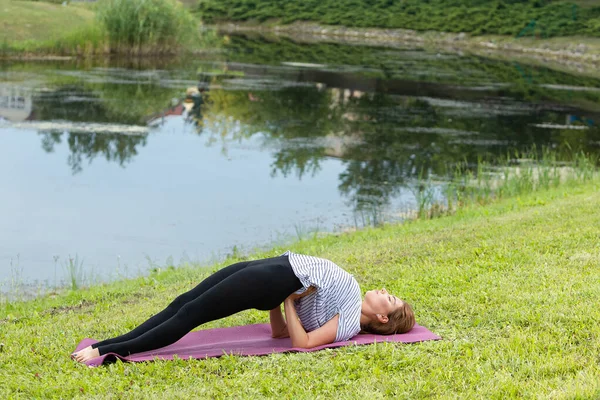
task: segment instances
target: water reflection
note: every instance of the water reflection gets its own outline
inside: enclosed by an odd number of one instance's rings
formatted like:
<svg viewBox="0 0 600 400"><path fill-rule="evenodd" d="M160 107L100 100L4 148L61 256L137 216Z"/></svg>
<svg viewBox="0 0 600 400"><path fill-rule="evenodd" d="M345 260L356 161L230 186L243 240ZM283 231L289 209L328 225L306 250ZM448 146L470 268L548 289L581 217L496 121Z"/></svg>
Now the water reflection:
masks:
<svg viewBox="0 0 600 400"><path fill-rule="evenodd" d="M74 174L82 171L85 163L90 164L97 156L103 156L106 161L118 163L122 167L133 160L138 153L139 148L145 146L147 139L146 135L142 136L125 135L118 133L84 132L86 133L50 131L40 132L42 139L42 147L46 152L50 153L54 151L55 146L62 143L64 137L69 148L70 153L66 162Z"/></svg>
<svg viewBox="0 0 600 400"><path fill-rule="evenodd" d="M243 240L267 241L288 217L292 226L304 223L289 216L308 203L306 214L326 231L343 224L365 225L382 223L400 208L422 196L424 179L441 184L460 163L473 168L482 159L493 164L522 149L550 147L558 157L580 151L597 153L600 145L600 80L511 62L493 62L479 58L432 54L415 50L392 50L330 44L302 45L284 40L273 44L258 38L229 37L222 52L172 65L127 66L64 64L13 64L0 66L0 113L3 138L26 163L10 162L23 175L0 176L18 208L25 199L52 195L42 231L55 230L57 214L73 221L69 229L79 228L79 219L87 217L91 232L79 232L77 238L95 234L96 227L106 224L102 235L115 239L104 241L103 255L120 247L139 244L139 249L165 247L162 254L175 255L193 248L206 255L216 247L226 247L237 237L240 218L255 217ZM43 175L44 159L59 160L68 177L56 178L61 172ZM115 226L131 220L127 235L114 237ZM30 131L36 132L34 146L46 154L42 158L30 148ZM13 220L16 234L4 239L19 237L23 215ZM124 205L122 210L96 200L105 197ZM326 204L311 203L332 188ZM108 208L95 219L91 215L106 204ZM51 260L53 249L49 249L39 259ZM248 206L246 197L253 195L260 199ZM176 243L189 243L179 248L168 241L171 236ZM237 198L239 188L244 187L244 198ZM157 225L146 225L150 214ZM59 244L73 239L65 234ZM64 258L68 249L58 253Z"/></svg>
<svg viewBox="0 0 600 400"><path fill-rule="evenodd" d="M331 45L319 61L310 57L295 62L259 59L283 47L299 47L289 42L278 44L260 42L258 51L256 40L232 37L224 60L200 61L196 70L137 70L99 68L88 70L62 70L50 86L34 94L25 89L2 89L3 116L11 120L58 121L152 126L159 132L165 118L181 117L193 125L197 134L208 137L208 145L220 145L225 155L229 143L247 139L257 134L265 135L267 143L277 143L278 150L273 153L272 175L295 176L299 179L317 174L324 158L340 159L347 169L339 176L339 191L356 210L368 209L379 210L408 182L433 176L442 179L460 163L474 164L481 158L493 163L515 150L547 146L563 151L596 151L600 136L593 121L599 119L599 92L576 85L584 83L600 87L600 81L509 63L485 63L478 59L416 57L414 52L386 53L388 57L370 67L332 64L331 54L339 55L339 46ZM148 139L147 134L133 135L100 127L100 131L55 130L51 127L40 132L43 150L50 152L64 140L71 150L67 162L74 174L98 156L123 166L133 161ZM373 63L377 49L347 48ZM448 73L448 63L461 66L458 73ZM408 66L419 69L418 81ZM499 76L510 77L511 81L497 82ZM265 62L259 65L244 61Z"/></svg>
<svg viewBox="0 0 600 400"><path fill-rule="evenodd" d="M560 105L527 104L511 99L462 100L456 93L452 100L402 94L402 89L392 93L388 90L365 92L354 89L332 87L332 82L319 82L311 87L289 87L278 90L261 91L211 90L202 108L205 123L210 127L208 131L233 141L249 137L257 133L266 134L268 140L285 143L274 155L273 174L295 175L299 178L319 171L320 161L333 157L342 160L346 171L340 175L339 190L355 210L372 209L375 216L402 187L415 180L432 178L443 179L461 163L474 166L482 159L492 163L503 160L513 151L528 149L535 145L552 147L558 152L597 151L600 133L597 128L582 125L572 120L571 107ZM539 125L540 120L559 128L551 129ZM226 125L222 121L235 121L236 127ZM585 128L574 133L572 126ZM565 118L573 125L565 125Z"/></svg>
<svg viewBox="0 0 600 400"><path fill-rule="evenodd" d="M508 150L538 144L547 144L586 150L597 140L597 130L592 128L598 112L571 108L574 91L566 91L562 102L551 104L526 102L533 92L538 99L543 96L521 66L517 68L531 87L525 91L512 81L512 86L484 91L432 83L369 77L356 72L348 73L263 66L226 62L212 65L213 72L199 74L198 89L191 87L185 100L181 98L184 87L164 89L164 81L117 80L116 76L131 75L126 71L105 71L104 80L82 78L81 83L64 85L32 96L24 87L18 95L4 87L2 94L3 117L10 120L92 122L157 125L166 117L186 114L186 118L196 126L199 135L207 125L211 136L239 140L260 132L273 139L294 141L275 156L274 169L288 176L294 169L297 176L318 171L318 160L326 155L357 161L369 154L368 159L393 160L406 164L406 171L424 170L443 175L446 165L465 159L472 161L481 156L504 156ZM120 141L116 134L102 138L96 134L88 140L76 135L68 140L74 154L73 159L93 158L98 152L121 164L137 155L136 145L144 145L144 139L127 137ZM44 132L43 148L51 152L59 132ZM317 143L307 144L307 139L336 137L334 148L325 148ZM589 127L578 140L573 140L569 125ZM591 98L585 91L582 100ZM549 126L565 129L542 129ZM153 74L136 74L145 78Z"/></svg>
<svg viewBox="0 0 600 400"><path fill-rule="evenodd" d="M28 88L15 85L0 85L0 118L6 119L10 121L18 122L28 120L32 112L32 93Z"/></svg>

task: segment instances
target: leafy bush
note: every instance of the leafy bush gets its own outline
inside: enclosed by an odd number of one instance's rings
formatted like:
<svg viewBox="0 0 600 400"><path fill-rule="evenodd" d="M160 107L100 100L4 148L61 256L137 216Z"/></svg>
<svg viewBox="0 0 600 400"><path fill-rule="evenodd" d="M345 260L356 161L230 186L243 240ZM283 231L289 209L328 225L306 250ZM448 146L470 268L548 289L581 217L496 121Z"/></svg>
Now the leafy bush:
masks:
<svg viewBox="0 0 600 400"><path fill-rule="evenodd" d="M600 36L600 29L596 29L600 18L600 7L591 1L586 9L572 1L528 0L391 0L304 0L300 1L278 0L200 0L198 11L203 21L210 23L226 21L264 21L277 18L281 23L291 23L297 21L312 21L317 23L355 27L401 28L417 30L432 30L452 32L466 32L474 34L534 35L544 37L574 35ZM530 25L530 29L523 31Z"/></svg>
<svg viewBox="0 0 600 400"><path fill-rule="evenodd" d="M98 5L98 17L108 33L109 45L112 52L141 53L173 53L197 36L197 27L190 13L176 0L101 0Z"/></svg>

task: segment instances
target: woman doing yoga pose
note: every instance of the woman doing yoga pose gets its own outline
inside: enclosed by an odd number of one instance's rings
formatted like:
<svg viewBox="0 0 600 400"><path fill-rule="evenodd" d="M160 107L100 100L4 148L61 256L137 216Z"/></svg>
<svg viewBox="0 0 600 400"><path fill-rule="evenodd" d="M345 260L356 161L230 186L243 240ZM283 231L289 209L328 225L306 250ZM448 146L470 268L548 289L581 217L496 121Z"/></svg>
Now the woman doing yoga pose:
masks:
<svg viewBox="0 0 600 400"><path fill-rule="evenodd" d="M288 252L281 256L259 260L240 262L221 269L207 278L191 290L179 296L166 308L126 334L99 342L72 355L77 361L83 362L107 353L115 353L122 356L153 350L172 344L196 327L207 322L226 317L247 309L270 310L270 320L273 338L291 337L292 347L310 348L334 342L347 340L362 331L379 334L404 333L413 328L415 322L414 315L409 304L390 294L384 289L367 291L362 300L359 285L351 275L329 260ZM283 301L286 319L282 316L280 305Z"/></svg>

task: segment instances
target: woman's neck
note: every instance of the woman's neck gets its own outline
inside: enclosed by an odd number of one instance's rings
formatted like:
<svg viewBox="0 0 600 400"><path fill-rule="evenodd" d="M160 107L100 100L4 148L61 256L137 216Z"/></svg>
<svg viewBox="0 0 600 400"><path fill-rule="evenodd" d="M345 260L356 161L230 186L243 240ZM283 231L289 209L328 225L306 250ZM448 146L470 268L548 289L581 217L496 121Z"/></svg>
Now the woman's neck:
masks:
<svg viewBox="0 0 600 400"><path fill-rule="evenodd" d="M360 321L360 325L362 326L368 324L370 321L371 323L372 318L370 317L362 311L361 312Z"/></svg>

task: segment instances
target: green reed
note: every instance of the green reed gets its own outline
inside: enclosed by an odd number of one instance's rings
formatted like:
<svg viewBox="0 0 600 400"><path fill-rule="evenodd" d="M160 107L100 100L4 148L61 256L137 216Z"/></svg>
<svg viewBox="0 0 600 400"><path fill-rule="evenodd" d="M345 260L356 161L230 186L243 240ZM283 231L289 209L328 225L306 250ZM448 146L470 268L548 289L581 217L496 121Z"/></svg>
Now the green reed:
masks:
<svg viewBox="0 0 600 400"><path fill-rule="evenodd" d="M174 0L102 0L98 3L97 16L107 32L110 51L120 53L147 54L154 54L175 53L191 41L198 37L198 27L190 13L178 2Z"/></svg>
<svg viewBox="0 0 600 400"><path fill-rule="evenodd" d="M431 184L429 184L429 180L424 178L426 171L421 169L418 175L418 179L416 187L412 190L415 197L417 208L417 218L423 219L429 216L430 212L434 205L434 199L435 195L434 190Z"/></svg>
<svg viewBox="0 0 600 400"><path fill-rule="evenodd" d="M71 290L77 290L84 282L84 275L83 260L80 261L78 256L76 255L73 259L70 255L64 266L69 278Z"/></svg>
<svg viewBox="0 0 600 400"><path fill-rule="evenodd" d="M600 161L598 155L581 152L559 153L549 148L545 147L540 150L533 146L530 150L510 152L504 159L493 164L480 157L475 165L471 165L465 161L454 166L449 178L442 189L445 199L445 205L433 198L433 184L430 179L419 179L419 190L415 192L417 206L416 215L418 219L426 219L451 214L464 207L476 204L484 205L503 198L515 197L542 190L546 190L564 185L586 183L598 178Z"/></svg>
<svg viewBox="0 0 600 400"><path fill-rule="evenodd" d="M572 183L584 183L598 177L598 155L581 152L560 155L548 148L544 148L539 152L535 147L527 151L516 151L496 167L501 171L501 180L487 174L486 185L495 188L486 199L515 196ZM474 187L473 190L478 191L480 187Z"/></svg>

